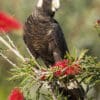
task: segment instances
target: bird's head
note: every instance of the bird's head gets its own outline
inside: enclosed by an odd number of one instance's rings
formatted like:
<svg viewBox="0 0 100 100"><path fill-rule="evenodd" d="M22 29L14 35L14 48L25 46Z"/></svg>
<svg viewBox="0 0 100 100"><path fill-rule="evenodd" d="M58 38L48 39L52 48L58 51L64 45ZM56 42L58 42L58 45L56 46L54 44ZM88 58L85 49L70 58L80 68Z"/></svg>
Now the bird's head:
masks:
<svg viewBox="0 0 100 100"><path fill-rule="evenodd" d="M56 11L60 8L60 0L38 0L37 7L37 8L42 9L43 9L44 12L51 16L53 16Z"/></svg>

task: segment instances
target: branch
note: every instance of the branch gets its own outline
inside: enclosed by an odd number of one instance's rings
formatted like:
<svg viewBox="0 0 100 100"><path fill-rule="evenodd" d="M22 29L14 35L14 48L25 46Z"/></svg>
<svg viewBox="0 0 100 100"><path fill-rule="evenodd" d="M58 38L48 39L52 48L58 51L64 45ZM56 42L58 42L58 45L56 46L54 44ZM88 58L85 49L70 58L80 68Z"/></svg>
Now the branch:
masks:
<svg viewBox="0 0 100 100"><path fill-rule="evenodd" d="M41 69L41 67L38 63L35 58L31 53L27 47L26 48L26 49L30 56L33 60L35 64L36 64L39 69Z"/></svg>
<svg viewBox="0 0 100 100"><path fill-rule="evenodd" d="M5 35L12 47L18 51L17 47L15 46L13 42L7 34Z"/></svg>
<svg viewBox="0 0 100 100"><path fill-rule="evenodd" d="M17 56L23 61L25 61L24 57L18 52L20 51L18 51L11 47L12 46L8 43L6 42L8 41L4 40L0 35L0 41L7 47Z"/></svg>
<svg viewBox="0 0 100 100"><path fill-rule="evenodd" d="M53 100L57 100L57 98L54 92L54 90L51 84L50 86L49 84L50 88L50 89Z"/></svg>
<svg viewBox="0 0 100 100"><path fill-rule="evenodd" d="M8 34L4 33L6 32L2 30L2 32L6 37L11 45L14 49L18 50L16 46L14 44L10 37L9 38Z"/></svg>
<svg viewBox="0 0 100 100"><path fill-rule="evenodd" d="M7 56L6 56L2 53L0 51L0 56L2 56L6 61L12 65L12 66L17 67L17 65L10 60L9 60Z"/></svg>

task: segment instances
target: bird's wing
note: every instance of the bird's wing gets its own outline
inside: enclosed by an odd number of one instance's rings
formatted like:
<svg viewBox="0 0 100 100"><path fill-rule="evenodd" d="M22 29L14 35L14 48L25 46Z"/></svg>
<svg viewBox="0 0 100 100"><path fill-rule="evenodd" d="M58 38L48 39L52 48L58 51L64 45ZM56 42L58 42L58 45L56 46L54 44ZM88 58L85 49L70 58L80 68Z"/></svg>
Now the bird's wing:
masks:
<svg viewBox="0 0 100 100"><path fill-rule="evenodd" d="M68 49L64 36L64 35L61 28L59 24L55 21L55 23L53 23L52 27L53 25L53 31L52 29L53 35L52 37L54 38L54 43L52 44L55 44L60 51L62 59L66 53L67 52L69 52Z"/></svg>
<svg viewBox="0 0 100 100"><path fill-rule="evenodd" d="M24 26L24 33L23 38L25 43L32 54L36 59L38 56L38 55L35 50L33 46L33 42L32 44L33 38L32 39L33 35L33 33L32 35L34 28L33 26L35 21L34 20L32 15L30 15L27 19Z"/></svg>

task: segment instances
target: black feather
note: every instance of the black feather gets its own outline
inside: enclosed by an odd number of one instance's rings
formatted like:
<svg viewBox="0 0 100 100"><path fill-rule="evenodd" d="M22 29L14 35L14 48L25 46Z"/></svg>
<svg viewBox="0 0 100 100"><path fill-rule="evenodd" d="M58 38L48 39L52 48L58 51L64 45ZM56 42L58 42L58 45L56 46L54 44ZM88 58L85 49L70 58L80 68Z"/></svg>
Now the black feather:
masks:
<svg viewBox="0 0 100 100"><path fill-rule="evenodd" d="M34 14L32 14L28 17L26 23L25 21L24 35L24 39L25 43L28 47L30 51L36 58L41 57L47 66L54 64L54 62L59 60L63 59L63 58L66 53L66 50L68 53L68 49L64 38L64 35L58 23L55 19L54 20L52 15L55 13L53 12L52 11L48 8L44 8L49 10L45 10L45 12L42 8L40 9L41 8L36 8L33 13ZM47 1L49 0L45 0ZM48 12L49 11L49 14ZM51 11L51 13L50 12Z"/></svg>

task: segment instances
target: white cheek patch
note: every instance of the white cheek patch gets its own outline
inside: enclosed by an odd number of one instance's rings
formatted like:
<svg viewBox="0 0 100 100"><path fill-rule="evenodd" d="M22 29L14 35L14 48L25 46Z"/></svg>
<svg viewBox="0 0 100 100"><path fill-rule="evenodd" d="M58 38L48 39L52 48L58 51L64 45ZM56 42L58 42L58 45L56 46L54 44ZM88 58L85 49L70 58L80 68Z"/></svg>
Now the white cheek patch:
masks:
<svg viewBox="0 0 100 100"><path fill-rule="evenodd" d="M38 0L37 7L40 7L38 8L42 7L43 3L43 0Z"/></svg>
<svg viewBox="0 0 100 100"><path fill-rule="evenodd" d="M58 9L60 8L60 0L52 0L52 11L54 11L54 12Z"/></svg>

